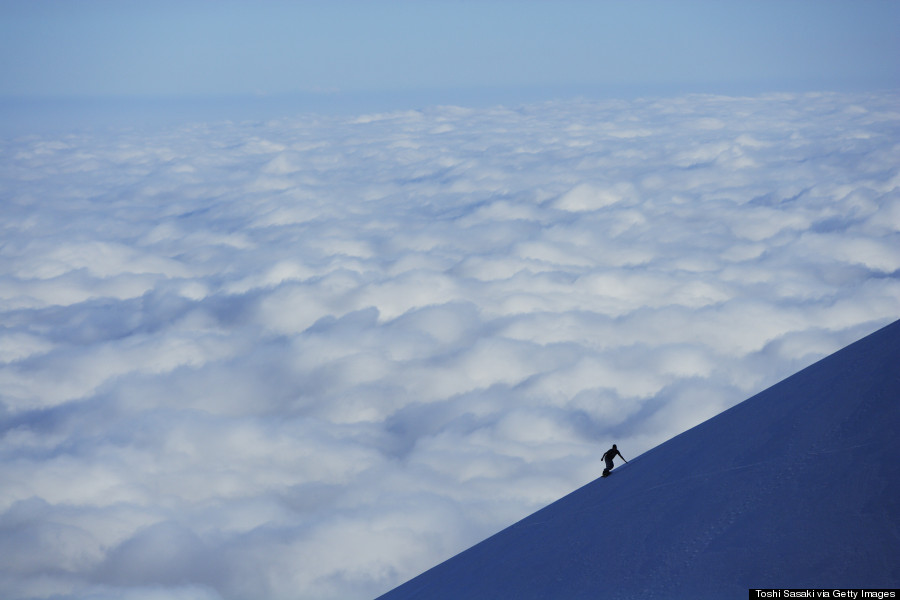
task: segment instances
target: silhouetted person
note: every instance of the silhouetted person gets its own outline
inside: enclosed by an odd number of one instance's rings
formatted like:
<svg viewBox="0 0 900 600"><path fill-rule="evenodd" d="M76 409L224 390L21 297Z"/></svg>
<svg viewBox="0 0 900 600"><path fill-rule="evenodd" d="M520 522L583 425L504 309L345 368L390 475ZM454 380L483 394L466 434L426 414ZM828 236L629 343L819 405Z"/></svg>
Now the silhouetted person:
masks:
<svg viewBox="0 0 900 600"><path fill-rule="evenodd" d="M603 477L608 476L610 471L614 468L613 460L615 456L619 456L624 462L628 462L621 454L618 450L616 444L613 444L611 449L605 452L602 457L606 464L606 467L603 472Z"/></svg>

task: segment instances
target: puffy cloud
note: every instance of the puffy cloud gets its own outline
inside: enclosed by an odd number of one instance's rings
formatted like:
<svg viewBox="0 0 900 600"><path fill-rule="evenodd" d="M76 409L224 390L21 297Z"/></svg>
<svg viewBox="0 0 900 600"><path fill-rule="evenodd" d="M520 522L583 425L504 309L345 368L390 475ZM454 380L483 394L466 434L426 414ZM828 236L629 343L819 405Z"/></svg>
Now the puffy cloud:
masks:
<svg viewBox="0 0 900 600"><path fill-rule="evenodd" d="M0 596L14 598L240 599L247 598L370 598L598 475L600 453L615 440L628 459L896 318L900 289L900 163L895 95L806 94L747 97L696 96L609 102L573 101L481 110L455 107L344 117L307 116L269 121L21 137L0 144L0 316L0 550L13 558L0 565Z"/></svg>

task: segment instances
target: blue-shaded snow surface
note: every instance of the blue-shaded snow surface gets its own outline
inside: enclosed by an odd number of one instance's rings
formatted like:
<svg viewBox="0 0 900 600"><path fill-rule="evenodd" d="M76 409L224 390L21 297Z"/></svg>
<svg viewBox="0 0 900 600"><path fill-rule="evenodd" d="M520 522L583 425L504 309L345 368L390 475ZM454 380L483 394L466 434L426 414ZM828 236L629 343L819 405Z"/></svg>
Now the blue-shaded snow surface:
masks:
<svg viewBox="0 0 900 600"><path fill-rule="evenodd" d="M382 596L380 600L497 599L740 598L751 588L900 588L900 324L899 320L617 468L608 479L600 478Z"/></svg>

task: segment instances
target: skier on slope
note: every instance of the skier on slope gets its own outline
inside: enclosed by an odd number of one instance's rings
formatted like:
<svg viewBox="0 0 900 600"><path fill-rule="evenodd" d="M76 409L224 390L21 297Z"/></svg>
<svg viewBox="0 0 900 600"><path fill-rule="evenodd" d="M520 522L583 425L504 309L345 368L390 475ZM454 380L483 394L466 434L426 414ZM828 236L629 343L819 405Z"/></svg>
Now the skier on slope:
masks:
<svg viewBox="0 0 900 600"><path fill-rule="evenodd" d="M614 457L618 455L624 462L628 462L621 454L617 448L616 444L613 444L611 449L605 452L602 457L606 464L606 467L603 472L603 477L608 476L610 471L615 467L613 461Z"/></svg>

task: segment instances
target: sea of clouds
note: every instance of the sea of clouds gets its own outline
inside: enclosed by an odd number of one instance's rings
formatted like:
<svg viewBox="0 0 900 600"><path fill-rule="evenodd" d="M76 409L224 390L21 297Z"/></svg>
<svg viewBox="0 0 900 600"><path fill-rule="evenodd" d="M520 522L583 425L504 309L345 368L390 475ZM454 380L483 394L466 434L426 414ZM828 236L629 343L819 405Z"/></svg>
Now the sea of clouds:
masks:
<svg viewBox="0 0 900 600"><path fill-rule="evenodd" d="M900 288L900 97L886 94L788 94L733 97L700 95L621 101L561 101L492 108L438 107L412 111L75 131L6 137L0 143L0 579L0 597L110 600L369 599L597 477L602 453L615 441L628 460L898 317Z"/></svg>

